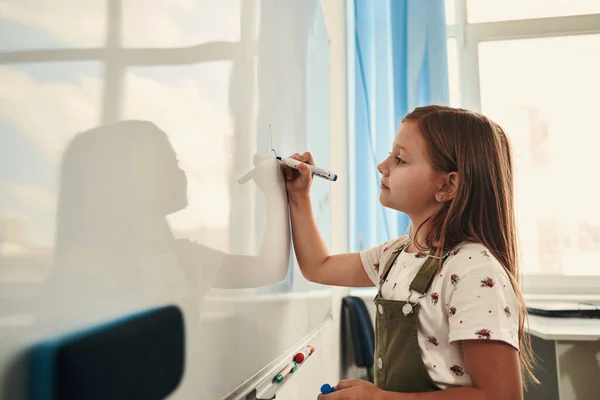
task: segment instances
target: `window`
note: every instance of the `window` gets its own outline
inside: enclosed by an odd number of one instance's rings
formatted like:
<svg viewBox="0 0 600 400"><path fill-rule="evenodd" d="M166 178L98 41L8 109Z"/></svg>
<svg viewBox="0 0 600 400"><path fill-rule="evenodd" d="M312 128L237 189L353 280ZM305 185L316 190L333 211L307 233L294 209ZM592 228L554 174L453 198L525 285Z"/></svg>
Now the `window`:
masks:
<svg viewBox="0 0 600 400"><path fill-rule="evenodd" d="M582 171L593 171L597 168L596 153L600 145L600 137L596 122L596 97L600 90L600 58L596 57L600 46L600 35L577 36L480 43L479 48L479 63L482 110L505 127L511 136L515 154L516 176L516 206L520 214L518 218L523 251L523 266L528 274L600 275L600 269L594 260L600 259L600 211L597 206L595 185L590 185ZM569 76L558 80L564 71L570 71Z"/></svg>
<svg viewBox="0 0 600 400"><path fill-rule="evenodd" d="M154 2L140 11L133 0L118 2L91 0L84 4L75 0L67 0L63 7L52 7L40 0L26 2L0 1L0 82L9 84L0 96L0 107L6 113L0 116L0 126L16 137L30 137L41 149L25 149L13 157L36 159L29 152L40 151L49 164L37 170L57 170L65 146L77 132L125 118L151 120L166 130L181 159L181 165L196 173L188 179L192 197L202 197L200 187L222 193L223 202L216 205L198 202L204 206L186 213L195 213L195 218L179 215L169 217L175 232L227 251L230 244L228 188L219 186L225 178L215 179L216 173L229 174L231 167L222 155L231 153L233 128L228 99L232 69L253 70L254 66L242 63L239 56L256 33L248 30L242 39L239 20L249 20L248 16L242 16L239 0L215 2L203 0L193 4ZM0 223L6 213L24 227L22 231L36 238L36 245L52 246L53 221L40 221L20 221L18 212L27 205L22 196L43 196L19 187L6 186L0 175L0 192L6 201L0 203ZM48 172L47 182L32 182L30 186L52 186L57 177ZM162 34L145 37L146 30L138 27L151 25ZM193 154L189 145L193 137L197 145ZM197 233L191 226L194 222L202 226ZM203 134L208 124L214 130L209 133ZM57 193L48 193L44 198L55 198ZM202 159L202 168L192 164ZM247 8L246 13L254 13L255 9Z"/></svg>
<svg viewBox="0 0 600 400"><path fill-rule="evenodd" d="M35 63L0 65L0 80L2 87L0 95L0 129L3 144L8 142L8 146L0 145L0 267L11 264L32 265L42 256L48 262L38 271L43 274L50 260L51 248L55 239L55 224L54 217L58 196L55 171L65 147L77 132L87 129L97 123L99 118L97 111L101 103L102 71L101 64L94 62L57 62L53 63ZM0 283L7 272L20 275L25 268L19 270L17 266L12 272L10 268L0 268ZM4 257L11 257L11 262L3 261ZM24 259L21 254L29 254L30 258Z"/></svg>
<svg viewBox="0 0 600 400"><path fill-rule="evenodd" d="M242 3L238 0L204 0L169 2L154 1L149 4L143 1L135 0L124 0L123 5L123 47L134 47L143 48L154 47L169 48L191 46L208 43L215 44L219 42L237 42L241 40ZM160 39L155 36L148 37L146 31L160 29L161 35ZM143 12L139 8L143 6Z"/></svg>
<svg viewBox="0 0 600 400"><path fill-rule="evenodd" d="M452 104L472 109L481 111L503 126L511 138L515 159L515 203L522 269L526 292L558 293L577 292L599 293L600 281L600 213L596 204L593 174L597 168L595 150L600 146L600 131L595 120L600 84L600 13L600 3L592 0L562 1L533 0L500 2L463 0L446 0L447 9L449 68Z"/></svg>
<svg viewBox="0 0 600 400"><path fill-rule="evenodd" d="M49 49L96 48L103 46L106 41L107 25L107 13L108 9L107 0L89 0L85 2L77 0L63 0L60 7L45 0L31 0L27 1L0 1L0 52Z"/></svg>

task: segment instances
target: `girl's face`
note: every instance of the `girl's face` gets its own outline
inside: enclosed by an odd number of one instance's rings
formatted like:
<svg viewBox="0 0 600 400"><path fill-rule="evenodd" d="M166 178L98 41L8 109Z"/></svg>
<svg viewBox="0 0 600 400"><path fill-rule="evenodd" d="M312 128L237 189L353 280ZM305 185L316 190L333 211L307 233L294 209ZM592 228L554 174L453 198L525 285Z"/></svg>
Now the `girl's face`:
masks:
<svg viewBox="0 0 600 400"><path fill-rule="evenodd" d="M406 213L413 222L419 224L440 208L441 204L436 199L436 194L442 182L443 173L435 170L432 166L426 151L426 145L420 133L416 122L407 121L401 125L394 141L391 153L377 168L382 173L380 199L381 205Z"/></svg>

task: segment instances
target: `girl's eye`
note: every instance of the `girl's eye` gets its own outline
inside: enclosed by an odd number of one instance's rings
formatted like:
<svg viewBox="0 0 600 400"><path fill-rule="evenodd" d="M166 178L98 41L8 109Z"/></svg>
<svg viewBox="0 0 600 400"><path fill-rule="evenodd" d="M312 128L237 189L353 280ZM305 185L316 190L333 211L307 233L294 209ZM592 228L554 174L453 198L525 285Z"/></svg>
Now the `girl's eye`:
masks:
<svg viewBox="0 0 600 400"><path fill-rule="evenodd" d="M397 164L405 164L406 162L404 160L397 156L394 156L395 159ZM391 155L392 153L390 152L389 154Z"/></svg>

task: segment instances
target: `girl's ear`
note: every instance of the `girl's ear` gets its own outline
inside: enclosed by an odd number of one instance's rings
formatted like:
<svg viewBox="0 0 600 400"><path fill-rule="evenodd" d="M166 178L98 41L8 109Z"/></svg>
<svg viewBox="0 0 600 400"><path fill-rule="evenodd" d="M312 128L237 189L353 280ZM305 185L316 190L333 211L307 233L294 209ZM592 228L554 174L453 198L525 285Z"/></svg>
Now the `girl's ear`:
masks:
<svg viewBox="0 0 600 400"><path fill-rule="evenodd" d="M458 189L459 177L457 172L452 172L444 176L443 183L439 189L436 194L436 200L441 203L449 201L455 198Z"/></svg>

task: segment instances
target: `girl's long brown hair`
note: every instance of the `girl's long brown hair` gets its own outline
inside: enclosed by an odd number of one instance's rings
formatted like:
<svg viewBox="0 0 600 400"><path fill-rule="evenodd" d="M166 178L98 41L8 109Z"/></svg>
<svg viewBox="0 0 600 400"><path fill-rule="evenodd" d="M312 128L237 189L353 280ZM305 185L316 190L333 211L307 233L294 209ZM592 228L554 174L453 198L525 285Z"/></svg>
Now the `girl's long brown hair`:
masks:
<svg viewBox="0 0 600 400"><path fill-rule="evenodd" d="M429 157L434 168L447 173L458 172L459 181L455 197L416 229L424 229L425 248L436 249L439 257L444 249L452 248L464 242L479 243L487 247L506 270L520 304L519 321L520 360L524 383L531 382L539 383L533 373L534 363L529 334L523 331L527 312L519 283L520 278L514 208L513 162L510 142L504 131L499 125L482 115L468 110L434 105L416 108L402 120L416 122L425 141ZM421 243L415 243L416 247L421 247Z"/></svg>

